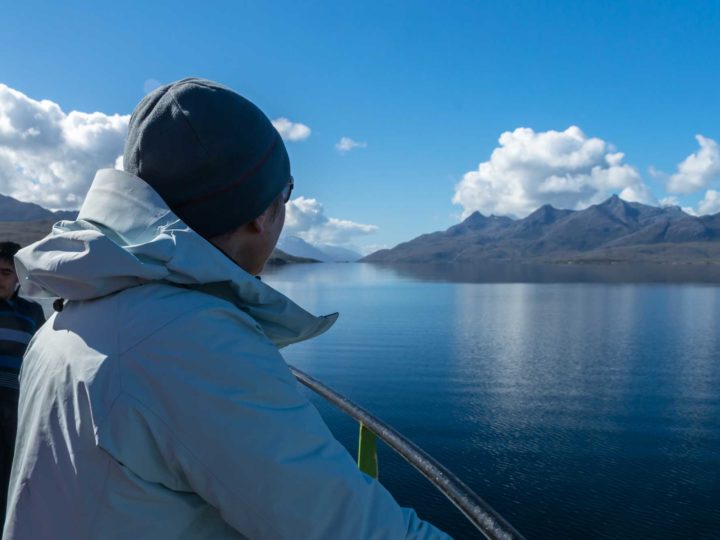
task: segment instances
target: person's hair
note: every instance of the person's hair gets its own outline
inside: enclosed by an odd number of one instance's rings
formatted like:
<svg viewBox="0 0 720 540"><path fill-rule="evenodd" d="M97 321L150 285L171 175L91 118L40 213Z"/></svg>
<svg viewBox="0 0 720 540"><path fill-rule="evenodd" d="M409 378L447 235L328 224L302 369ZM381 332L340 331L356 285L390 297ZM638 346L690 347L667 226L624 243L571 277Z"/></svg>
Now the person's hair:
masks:
<svg viewBox="0 0 720 540"><path fill-rule="evenodd" d="M267 212L270 219L274 221L279 213L281 208L284 204L282 193L281 192L274 200L263 212L263 214ZM236 231L248 224L245 223L224 233L220 234L208 239L208 241L217 247L220 244L225 243L226 239L232 235Z"/></svg>
<svg viewBox="0 0 720 540"><path fill-rule="evenodd" d="M21 247L18 243L7 241L5 242L0 242L0 260L7 262L14 265L14 257L15 255Z"/></svg>
<svg viewBox="0 0 720 540"><path fill-rule="evenodd" d="M281 192L273 201L269 207L269 214L270 218L274 221L277 217L278 213L279 213L281 208L285 203L283 199L283 193Z"/></svg>

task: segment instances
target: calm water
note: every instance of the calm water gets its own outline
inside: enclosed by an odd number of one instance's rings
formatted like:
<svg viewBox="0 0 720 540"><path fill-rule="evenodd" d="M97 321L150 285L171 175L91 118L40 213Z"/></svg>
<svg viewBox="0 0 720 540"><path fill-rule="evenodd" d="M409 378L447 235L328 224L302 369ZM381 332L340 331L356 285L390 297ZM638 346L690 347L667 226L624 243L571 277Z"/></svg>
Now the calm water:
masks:
<svg viewBox="0 0 720 540"><path fill-rule="evenodd" d="M291 265L269 271L264 280L315 313L342 312L336 327L320 338L284 349L285 358L376 413L445 464L529 538L629 538L656 539L720 538L720 337L720 274L716 268L677 271L574 268L534 269L527 267L452 270L448 267L382 267L366 264ZM415 471L381 445L380 478L397 499L460 539L477 537L458 512ZM355 454L358 426L320 400L312 398L335 434Z"/></svg>

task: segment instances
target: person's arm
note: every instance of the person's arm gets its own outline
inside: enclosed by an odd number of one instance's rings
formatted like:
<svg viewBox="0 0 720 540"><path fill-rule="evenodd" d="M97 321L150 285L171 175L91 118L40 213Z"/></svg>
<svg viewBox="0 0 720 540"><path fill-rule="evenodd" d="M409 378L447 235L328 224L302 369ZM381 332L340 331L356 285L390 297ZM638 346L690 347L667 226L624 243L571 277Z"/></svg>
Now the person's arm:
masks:
<svg viewBox="0 0 720 540"><path fill-rule="evenodd" d="M447 535L417 517L413 510L401 508L381 484L360 472L344 447L336 441L316 410L303 394L276 348L253 327L249 326L243 313L231 318L226 309L218 309L167 327L127 355L122 365L142 370L143 383L124 382L125 397L115 406L132 407L142 416L156 452L180 482L179 490L188 486L219 511L225 521L250 539L388 539L449 539ZM134 453L115 457L141 477L153 474L141 454ZM183 340L184 331L207 339ZM133 366L131 354L151 361L140 360L142 366ZM110 453L121 451L123 444L111 445ZM131 381L136 374L122 374L125 381Z"/></svg>

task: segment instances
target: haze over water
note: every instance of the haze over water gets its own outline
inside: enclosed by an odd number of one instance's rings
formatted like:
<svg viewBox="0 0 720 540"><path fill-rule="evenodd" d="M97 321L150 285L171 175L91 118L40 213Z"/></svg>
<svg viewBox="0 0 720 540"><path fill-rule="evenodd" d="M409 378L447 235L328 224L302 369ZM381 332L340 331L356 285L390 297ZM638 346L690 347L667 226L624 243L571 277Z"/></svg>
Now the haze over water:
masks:
<svg viewBox="0 0 720 540"><path fill-rule="evenodd" d="M449 266L382 267L368 264L318 264L270 269L263 279L308 309L318 314L341 311L335 327L319 338L283 350L286 360L332 386L400 430L456 473L528 538L717 538L720 533L720 511L716 502L720 491L720 378L718 324L720 316L720 272L715 268L648 269L514 266L460 269ZM477 537L464 518L413 469L380 445L380 479L397 499L458 538ZM354 454L357 446L357 425L316 398L312 398L335 434Z"/></svg>

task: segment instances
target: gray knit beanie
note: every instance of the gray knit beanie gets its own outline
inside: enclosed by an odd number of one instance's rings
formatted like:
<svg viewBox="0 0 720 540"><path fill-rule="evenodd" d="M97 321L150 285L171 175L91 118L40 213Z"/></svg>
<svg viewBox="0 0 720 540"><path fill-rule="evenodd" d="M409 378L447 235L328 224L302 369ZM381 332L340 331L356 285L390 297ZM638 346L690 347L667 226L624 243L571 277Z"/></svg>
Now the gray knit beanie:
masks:
<svg viewBox="0 0 720 540"><path fill-rule="evenodd" d="M130 120L128 137L124 152L124 169L142 179L153 187L178 217L203 237L208 238L227 232L256 218L266 210L290 180L290 163L283 141L267 117L252 103L231 90L212 81L194 78L187 78L158 88L146 96L135 109Z"/></svg>

